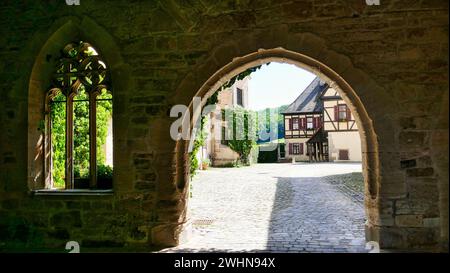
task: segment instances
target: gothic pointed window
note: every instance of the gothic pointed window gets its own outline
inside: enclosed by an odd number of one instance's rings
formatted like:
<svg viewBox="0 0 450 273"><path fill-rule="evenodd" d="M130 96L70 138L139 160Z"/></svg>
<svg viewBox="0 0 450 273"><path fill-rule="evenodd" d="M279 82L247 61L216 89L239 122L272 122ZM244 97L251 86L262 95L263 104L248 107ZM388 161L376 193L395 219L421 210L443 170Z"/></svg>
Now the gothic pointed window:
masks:
<svg viewBox="0 0 450 273"><path fill-rule="evenodd" d="M46 140L45 145L46 159L45 170L50 181L50 189L107 189L112 188L112 172L113 168L112 157L112 93L109 81L108 67L94 48L86 42L76 42L66 45L61 52L61 57L54 72L53 85L47 94L46 105Z"/></svg>

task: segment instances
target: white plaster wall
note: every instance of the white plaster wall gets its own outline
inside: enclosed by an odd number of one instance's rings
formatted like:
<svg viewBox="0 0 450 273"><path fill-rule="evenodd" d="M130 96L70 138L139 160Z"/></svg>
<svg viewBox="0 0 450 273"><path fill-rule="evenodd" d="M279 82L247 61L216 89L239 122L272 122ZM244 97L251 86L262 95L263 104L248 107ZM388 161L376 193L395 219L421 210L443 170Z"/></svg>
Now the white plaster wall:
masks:
<svg viewBox="0 0 450 273"><path fill-rule="evenodd" d="M329 155L330 161L338 161L339 149L345 149L349 150L349 161L355 161L359 162L362 161L361 148L361 143L360 136L358 131L354 131L350 132L328 132Z"/></svg>

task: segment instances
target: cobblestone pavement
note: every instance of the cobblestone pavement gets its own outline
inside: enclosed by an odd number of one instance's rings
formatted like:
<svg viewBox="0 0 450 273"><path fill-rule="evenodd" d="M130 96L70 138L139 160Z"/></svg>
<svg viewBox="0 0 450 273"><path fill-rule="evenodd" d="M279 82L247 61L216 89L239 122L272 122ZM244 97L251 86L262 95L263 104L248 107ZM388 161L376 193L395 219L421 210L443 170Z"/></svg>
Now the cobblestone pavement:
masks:
<svg viewBox="0 0 450 273"><path fill-rule="evenodd" d="M249 167L235 168L214 168L199 172L192 182L190 205L194 230L192 239L183 245L162 250L162 252L365 252L364 225L365 219L362 198L355 198L355 192L345 193L345 188L338 181L339 175L361 172L361 164L353 163L301 163L287 164L260 164Z"/></svg>

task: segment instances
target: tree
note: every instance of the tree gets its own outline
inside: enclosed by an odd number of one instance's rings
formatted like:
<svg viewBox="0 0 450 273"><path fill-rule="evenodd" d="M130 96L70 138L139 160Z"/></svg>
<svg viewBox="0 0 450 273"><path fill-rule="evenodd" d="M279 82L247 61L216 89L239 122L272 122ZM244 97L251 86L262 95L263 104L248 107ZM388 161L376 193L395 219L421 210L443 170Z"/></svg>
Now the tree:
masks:
<svg viewBox="0 0 450 273"><path fill-rule="evenodd" d="M204 115L201 119L200 129L196 135L193 144L192 150L189 154L190 169L190 173L191 179L196 173L200 162L198 161L197 154L200 148L205 144L205 139L206 141L207 134L205 126L208 117Z"/></svg>
<svg viewBox="0 0 450 273"><path fill-rule="evenodd" d="M252 150L256 145L256 122L255 113L238 106L236 107L227 109L227 111L224 111L226 116L226 121L232 121L232 126L228 128L228 135L232 137L228 141L228 146L237 153L239 154L239 160L242 164L246 165L250 164L249 156Z"/></svg>
<svg viewBox="0 0 450 273"><path fill-rule="evenodd" d="M89 174L89 105L87 101L88 97L82 85L78 94L75 98L74 107L74 177L87 178ZM66 155L65 147L66 131L65 133L66 114L65 99L64 95L60 94L54 100L51 106L52 131L52 157L53 165L52 174L55 187L63 188L65 184L65 161ZM106 157L104 150L99 147L105 145L108 132L108 122L112 117L112 96L105 91L100 95L101 101L97 101L97 137L96 141L97 149L97 159L99 170L105 170L104 166Z"/></svg>

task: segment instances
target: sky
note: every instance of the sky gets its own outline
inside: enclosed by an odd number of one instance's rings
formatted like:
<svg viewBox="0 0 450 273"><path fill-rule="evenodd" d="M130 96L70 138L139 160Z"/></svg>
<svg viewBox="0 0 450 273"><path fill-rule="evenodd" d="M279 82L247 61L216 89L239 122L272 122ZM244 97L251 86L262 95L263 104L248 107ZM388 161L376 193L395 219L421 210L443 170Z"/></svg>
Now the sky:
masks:
<svg viewBox="0 0 450 273"><path fill-rule="evenodd" d="M251 78L249 82L249 108L253 110L261 110L269 107L270 108L292 103L300 94L313 80L316 76L309 72L294 65L278 63L271 63L268 65L264 65L257 71L251 74Z"/></svg>

